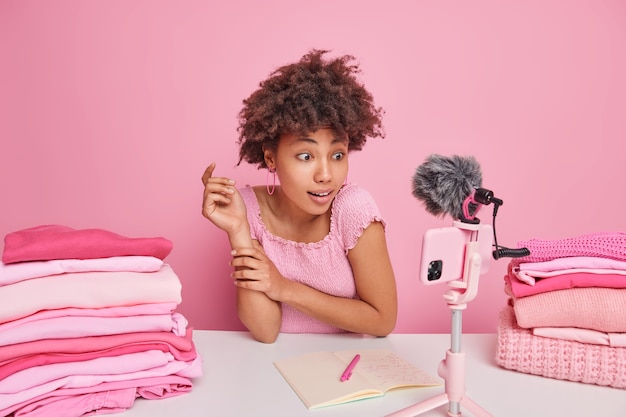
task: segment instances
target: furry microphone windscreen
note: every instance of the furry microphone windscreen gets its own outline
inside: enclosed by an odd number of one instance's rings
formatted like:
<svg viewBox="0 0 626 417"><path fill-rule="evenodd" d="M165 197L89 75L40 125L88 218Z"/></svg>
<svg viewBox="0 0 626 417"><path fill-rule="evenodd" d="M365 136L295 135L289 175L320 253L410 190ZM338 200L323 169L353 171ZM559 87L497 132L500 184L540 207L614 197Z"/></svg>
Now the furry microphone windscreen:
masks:
<svg viewBox="0 0 626 417"><path fill-rule="evenodd" d="M423 202L427 211L436 216L451 215L455 220L464 219L463 202L475 189L481 187L482 177L480 166L476 159L470 156L466 157L457 156L447 157L440 155L432 154L417 168L413 178L413 195Z"/></svg>

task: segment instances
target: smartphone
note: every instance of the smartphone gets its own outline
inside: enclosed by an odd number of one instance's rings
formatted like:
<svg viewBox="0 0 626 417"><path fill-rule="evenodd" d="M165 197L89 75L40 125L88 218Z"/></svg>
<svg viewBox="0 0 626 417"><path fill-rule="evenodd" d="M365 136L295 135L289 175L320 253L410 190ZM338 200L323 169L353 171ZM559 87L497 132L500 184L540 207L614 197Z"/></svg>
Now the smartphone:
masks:
<svg viewBox="0 0 626 417"><path fill-rule="evenodd" d="M439 284L462 279L464 270L466 245L470 240L472 235L471 231L452 226L450 227L436 228L427 230L423 235L419 276L422 283L426 285ZM477 232L478 245L481 258L481 274L487 273L492 255L493 230L491 226L479 224Z"/></svg>

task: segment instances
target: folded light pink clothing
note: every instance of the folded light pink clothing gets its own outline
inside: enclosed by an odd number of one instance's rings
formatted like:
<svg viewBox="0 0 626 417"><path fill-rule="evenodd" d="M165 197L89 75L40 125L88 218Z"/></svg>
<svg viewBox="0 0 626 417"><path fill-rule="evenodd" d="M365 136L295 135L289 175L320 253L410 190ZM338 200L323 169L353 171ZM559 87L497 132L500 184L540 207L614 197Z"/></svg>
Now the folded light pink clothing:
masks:
<svg viewBox="0 0 626 417"><path fill-rule="evenodd" d="M548 261L538 262L525 262L519 264L519 269L524 270L542 271L544 272L559 271L571 269L597 269L620 270L626 270L626 261L622 261L606 258L586 256L574 256L570 257L566 257L553 259Z"/></svg>
<svg viewBox="0 0 626 417"><path fill-rule="evenodd" d="M511 261L516 264L526 262L539 262L552 260L558 258L583 256L588 257L598 257L614 259L615 260L626 261L626 233L609 231L605 232L592 233L570 238L551 240L532 239L519 241L518 248L526 247L530 252L529 256L518 258Z"/></svg>
<svg viewBox="0 0 626 417"><path fill-rule="evenodd" d="M153 332L170 331L179 336L183 336L188 323L182 314L176 312L171 314L133 316L123 317L87 317L75 316L44 319L14 327L3 331L0 341L1 346L46 339L66 339L138 332Z"/></svg>
<svg viewBox="0 0 626 417"><path fill-rule="evenodd" d="M5 264L27 261L37 261L59 259L78 259L101 258L116 256L127 256L132 255L153 256L163 260L171 252L173 245L171 241L163 237L131 238L102 229L75 229L61 225L43 225L10 233L5 236L5 245L2 260Z"/></svg>
<svg viewBox="0 0 626 417"><path fill-rule="evenodd" d="M134 372L130 372L114 374L95 374L89 375L85 374L68 376L29 388L16 393L6 394L0 394L0 416L5 416L5 410L13 408L17 405L23 403L30 402L41 396L50 396L50 393L63 388L87 388L91 387L93 391L100 391L95 387L101 384L107 382L133 381L139 379L177 375L187 378L193 379L202 376L202 361L200 356L199 356L191 362L170 361L164 365ZM103 361L111 358L101 358Z"/></svg>
<svg viewBox="0 0 626 417"><path fill-rule="evenodd" d="M626 348L619 348L581 343L573 341L534 336L530 330L521 328L517 325L514 310L507 306L500 312L497 333L496 363L504 368L520 372L562 380L566 380L624 389L626 388Z"/></svg>
<svg viewBox="0 0 626 417"><path fill-rule="evenodd" d="M626 347L626 333L613 333L601 332L589 329L585 329L568 327L539 327L531 329L534 336L546 337L556 339L560 339L590 344L610 346L613 347Z"/></svg>
<svg viewBox="0 0 626 417"><path fill-rule="evenodd" d="M178 336L171 332L155 332L127 333L103 336L83 337L78 344L76 339L54 339L38 340L14 345L0 346L0 363L6 364L7 362L39 355L50 358L49 360L54 362L54 358L58 356L69 356L77 354L83 354L104 352L122 346L130 346L135 344L162 343L169 345L182 352L189 352L195 349L192 340L193 328L188 328L183 336ZM185 360L180 358L176 359Z"/></svg>
<svg viewBox="0 0 626 417"><path fill-rule="evenodd" d="M187 362L194 360L197 356L197 352L194 347L187 351L183 351L168 343L157 341L152 341L146 340L145 342L135 343L118 346L108 349L90 352L68 354L50 353L44 353L23 357L0 364L0 380L8 376L25 369L30 368L58 363L79 362L93 359L101 357L108 357L151 350L158 350L171 353L176 360ZM82 344L83 339L71 339L74 344ZM191 339L190 335L186 335L189 339Z"/></svg>
<svg viewBox="0 0 626 417"><path fill-rule="evenodd" d="M0 334L12 328L20 326L37 321L59 317L120 317L152 315L172 314L178 305L175 303L152 303L150 304L141 304L126 306L106 307L94 309L86 308L74 308L70 307L52 310L43 310L28 316L18 319L0 324Z"/></svg>
<svg viewBox="0 0 626 417"><path fill-rule="evenodd" d="M515 273L512 272L505 276L505 282L510 285L511 290L514 295L519 298L542 293L559 290L574 288L584 288L595 287L621 289L626 289L626 274L614 274L607 272L606 273L574 272L571 270L559 275L554 275L548 278L537 279L535 285L529 285L517 279Z"/></svg>
<svg viewBox="0 0 626 417"><path fill-rule="evenodd" d="M14 417L20 416L39 417L59 416L68 417L83 417L95 415L119 413L127 410L133 406L137 393L136 388L128 388L126 389L114 390L110 391L84 394L68 397L49 397L42 400L31 403L14 413Z"/></svg>
<svg viewBox="0 0 626 417"><path fill-rule="evenodd" d="M42 310L48 310L72 307L79 308L98 308L151 303L176 303L180 305L182 288L180 280L169 265L164 264L159 271L146 273L121 271L122 272L93 272L71 273L32 279L0 287L0 323L18 319Z"/></svg>
<svg viewBox="0 0 626 417"><path fill-rule="evenodd" d="M514 309L518 325L523 328L546 327L575 327L584 328L606 332L626 332L626 289L600 288L575 288L546 292L524 297L516 297L511 291L509 286L505 283L505 292L511 296L510 300Z"/></svg>
<svg viewBox="0 0 626 417"><path fill-rule="evenodd" d="M0 398L5 394L15 394L44 384L53 381L70 376L78 376L119 375L148 370L166 365L174 360L171 354L157 350L139 352L110 357L102 357L80 362L71 362L52 364L23 370L9 376L0 381Z"/></svg>
<svg viewBox="0 0 626 417"><path fill-rule="evenodd" d="M510 262L508 266L509 271L512 271L517 279L529 285L535 285L535 278L548 278L555 275L572 272L613 273L626 275L626 262L606 258L590 257L566 257L543 262L532 262L520 263Z"/></svg>
<svg viewBox="0 0 626 417"><path fill-rule="evenodd" d="M158 399L172 397L190 392L192 388L192 380L174 374L165 376L103 383L91 387L77 388L61 388L0 411L0 417L13 413L15 417L46 417L60 415L66 417L92 415L87 409L92 408L95 413L108 411L109 402L103 399L115 391L132 390L133 398ZM86 402L86 408L81 406Z"/></svg>
<svg viewBox="0 0 626 417"><path fill-rule="evenodd" d="M74 272L115 271L154 272L159 270L163 264L162 260L158 258L149 256L116 256L116 257L89 259L63 259L43 261L20 262L9 264L0 263L0 286L15 283L28 279Z"/></svg>

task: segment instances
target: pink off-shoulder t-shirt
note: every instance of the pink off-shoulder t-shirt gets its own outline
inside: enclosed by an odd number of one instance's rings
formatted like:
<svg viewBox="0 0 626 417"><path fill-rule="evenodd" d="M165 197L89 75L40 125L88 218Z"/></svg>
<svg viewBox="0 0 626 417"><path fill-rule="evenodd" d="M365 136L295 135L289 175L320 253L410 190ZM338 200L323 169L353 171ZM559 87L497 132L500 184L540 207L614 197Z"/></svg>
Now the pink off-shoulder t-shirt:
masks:
<svg viewBox="0 0 626 417"><path fill-rule="evenodd" d="M357 298L353 272L347 256L348 251L355 247L364 230L374 221L385 223L373 198L366 190L356 185L348 184L341 189L332 204L330 232L321 241L310 243L290 241L274 235L268 231L262 219L258 202L253 189L249 186L243 187L240 191L247 208L247 214L251 229L252 238L258 240L266 253L284 277L302 283L325 293L346 298ZM281 333L341 333L346 331L317 320L283 303Z"/></svg>

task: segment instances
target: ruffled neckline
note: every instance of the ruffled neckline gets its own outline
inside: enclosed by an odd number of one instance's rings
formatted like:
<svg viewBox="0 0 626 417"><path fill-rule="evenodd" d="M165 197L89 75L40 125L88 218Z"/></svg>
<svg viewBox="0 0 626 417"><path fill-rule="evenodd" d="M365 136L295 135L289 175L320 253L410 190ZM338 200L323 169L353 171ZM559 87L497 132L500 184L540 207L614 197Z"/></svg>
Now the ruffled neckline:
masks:
<svg viewBox="0 0 626 417"><path fill-rule="evenodd" d="M310 249L317 249L327 245L330 240L332 239L335 234L336 226L336 219L335 204L340 194L346 186L343 186L333 200L331 204L330 229L323 239L315 242L299 242L283 238L270 232L263 220L261 214L260 205L255 191L253 187L248 185L247 187L250 189L254 198L255 208L255 214L263 233L263 235L273 241L281 244L299 248Z"/></svg>

